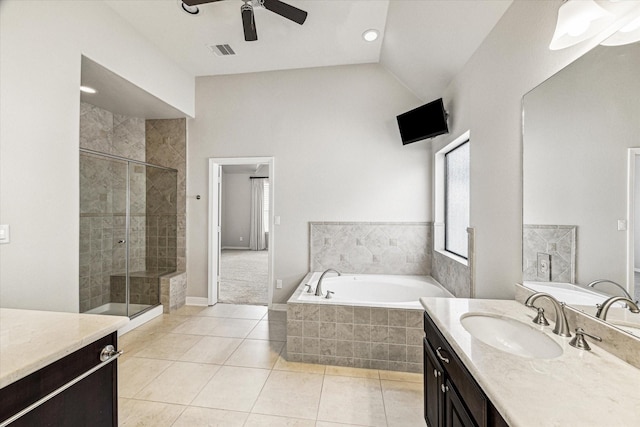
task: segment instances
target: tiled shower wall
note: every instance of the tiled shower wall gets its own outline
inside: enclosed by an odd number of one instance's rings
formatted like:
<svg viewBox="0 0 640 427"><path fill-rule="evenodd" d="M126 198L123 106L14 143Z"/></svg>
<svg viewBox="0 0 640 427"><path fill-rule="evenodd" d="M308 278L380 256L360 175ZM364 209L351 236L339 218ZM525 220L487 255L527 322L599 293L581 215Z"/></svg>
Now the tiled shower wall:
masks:
<svg viewBox="0 0 640 427"><path fill-rule="evenodd" d="M132 164L130 172L131 187L130 272L182 270L186 270L185 214L186 120L147 120L115 114L87 103L81 103L80 128L80 147L172 168L178 170L178 187L169 183L173 172ZM126 164L82 154L81 172L80 253L80 312L114 301L111 296L121 293L111 289L111 282L116 283L125 266L125 248L117 243L125 236ZM139 293L147 296L153 292L142 289Z"/></svg>
<svg viewBox="0 0 640 427"><path fill-rule="evenodd" d="M345 273L380 274L431 275L432 231L429 223L401 223L333 222L311 222L310 227L310 271L323 271L329 268L334 268Z"/></svg>
<svg viewBox="0 0 640 427"><path fill-rule="evenodd" d="M576 239L577 227L569 225L541 225L523 224L523 281L548 281L537 275L537 259L538 253L548 254L551 258L551 281L556 282L575 283L576 251Z"/></svg>
<svg viewBox="0 0 640 427"><path fill-rule="evenodd" d="M186 119L165 119L161 120L146 120L146 161L149 163L172 168L177 170L177 187L175 195L163 194L164 199L170 198L175 206L175 210L169 213L156 211L148 212L157 216L159 230L162 234L163 227L173 227L175 223L176 233L176 267L178 271L186 271ZM151 238L148 248L152 250L155 246L162 252L164 245L164 236L159 234L157 241ZM155 200L152 194L147 195Z"/></svg>
<svg viewBox="0 0 640 427"><path fill-rule="evenodd" d="M126 174L126 163L83 154L80 164L80 296L79 311L83 312L101 305L110 302L110 276L124 271L125 247L117 242L125 238ZM144 120L115 114L86 103L81 103L80 128L80 147L131 158L144 160ZM131 174L132 210L130 244L132 268L144 268L145 250L144 233L144 216L135 214L145 205L145 175L134 169Z"/></svg>

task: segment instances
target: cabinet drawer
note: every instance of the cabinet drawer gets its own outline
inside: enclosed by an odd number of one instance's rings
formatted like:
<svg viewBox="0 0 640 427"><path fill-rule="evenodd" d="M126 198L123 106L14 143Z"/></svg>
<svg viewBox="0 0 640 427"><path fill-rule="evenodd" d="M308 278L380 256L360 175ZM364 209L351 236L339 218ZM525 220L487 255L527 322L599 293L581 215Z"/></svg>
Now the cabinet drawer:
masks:
<svg viewBox="0 0 640 427"><path fill-rule="evenodd" d="M446 341L427 314L425 312L424 319L424 324L426 339L440 361L443 368L466 406L474 421L478 426L483 427L487 426L487 411L488 405L486 397L475 381Z"/></svg>

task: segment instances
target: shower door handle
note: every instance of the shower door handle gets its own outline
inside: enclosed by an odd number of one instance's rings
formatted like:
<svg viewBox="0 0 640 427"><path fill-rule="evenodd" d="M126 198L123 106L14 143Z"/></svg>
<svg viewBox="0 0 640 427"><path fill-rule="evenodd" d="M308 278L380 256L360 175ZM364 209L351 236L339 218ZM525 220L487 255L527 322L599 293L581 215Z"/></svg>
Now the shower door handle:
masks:
<svg viewBox="0 0 640 427"><path fill-rule="evenodd" d="M122 239L120 240L118 240L119 245L120 244L122 244L126 243L126 240Z"/></svg>

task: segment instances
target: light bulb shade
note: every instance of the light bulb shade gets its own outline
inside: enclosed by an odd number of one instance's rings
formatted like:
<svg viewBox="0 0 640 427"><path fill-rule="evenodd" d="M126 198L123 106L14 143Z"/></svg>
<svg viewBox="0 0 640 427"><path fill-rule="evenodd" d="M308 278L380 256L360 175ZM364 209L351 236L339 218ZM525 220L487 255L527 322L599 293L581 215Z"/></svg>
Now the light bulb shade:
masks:
<svg viewBox="0 0 640 427"><path fill-rule="evenodd" d="M593 0L567 0L560 8L558 12L558 17L556 28L549 47L552 51L566 48L575 45L596 35L605 29L613 22L615 16L596 4Z"/></svg>
<svg viewBox="0 0 640 427"><path fill-rule="evenodd" d="M640 16L638 16L628 24L623 27L618 31L611 36L606 40L601 43L601 45L608 46L617 46L634 43L640 41Z"/></svg>

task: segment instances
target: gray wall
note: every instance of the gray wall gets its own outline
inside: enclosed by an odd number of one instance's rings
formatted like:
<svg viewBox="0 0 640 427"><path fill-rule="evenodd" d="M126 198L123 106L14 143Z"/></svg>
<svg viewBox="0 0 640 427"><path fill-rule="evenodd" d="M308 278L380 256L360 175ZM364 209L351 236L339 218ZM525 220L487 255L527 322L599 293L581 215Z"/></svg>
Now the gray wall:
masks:
<svg viewBox="0 0 640 427"><path fill-rule="evenodd" d="M244 173L224 173L224 167L223 165L222 186L222 217L221 244L222 248L249 248L250 219L251 197L251 182L249 178L252 174ZM243 237L243 241L240 241L240 237Z"/></svg>
<svg viewBox="0 0 640 427"><path fill-rule="evenodd" d="M281 224L270 232L270 246L275 256L275 279L283 279L283 289L274 289L274 303L285 302L309 269L309 249L308 222L313 221L391 221L427 222L431 220L429 146L426 142L402 146L395 116L419 105L420 101L379 65L346 66L196 78L196 119L188 120L188 194L207 194L207 157L274 156L274 215L281 217ZM189 296L204 297L207 293L207 202L189 200L188 239Z"/></svg>
<svg viewBox="0 0 640 427"><path fill-rule="evenodd" d="M432 151L436 151L466 131L470 129L471 151L471 201L470 226L475 228L475 256L474 263L476 296L482 298L514 298L514 284L522 280L522 96L601 41L596 39L559 51L550 51L548 46L554 31L560 2L516 0L444 93L445 104L450 115L450 134L435 139Z"/></svg>
<svg viewBox="0 0 640 427"><path fill-rule="evenodd" d="M189 114L194 112L194 81L178 65L165 57L151 41L146 40L104 2L91 1L75 2L31 2L1 0L0 5L0 80L3 86L0 101L0 222L11 226L12 243L0 246L0 305L7 307L77 312L79 305L79 179L78 145L80 108L78 87L81 80L81 55L85 55L171 105Z"/></svg>

